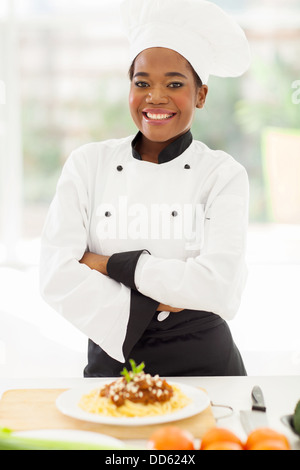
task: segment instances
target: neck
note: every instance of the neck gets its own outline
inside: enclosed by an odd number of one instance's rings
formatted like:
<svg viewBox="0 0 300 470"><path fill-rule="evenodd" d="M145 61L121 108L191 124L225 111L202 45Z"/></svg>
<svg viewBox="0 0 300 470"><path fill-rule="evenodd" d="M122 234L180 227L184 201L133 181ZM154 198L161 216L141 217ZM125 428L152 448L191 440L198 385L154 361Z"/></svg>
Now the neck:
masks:
<svg viewBox="0 0 300 470"><path fill-rule="evenodd" d="M142 160L158 164L165 163L172 160L180 155L191 145L193 138L191 132L189 131L184 134L175 137L167 141L162 142L152 141L148 139L139 131L132 142L132 155L139 160Z"/></svg>
<svg viewBox="0 0 300 470"><path fill-rule="evenodd" d="M158 163L158 157L161 152L170 144L180 136L177 136L173 139L168 140L164 142L153 142L153 141L146 138L142 133L142 136L136 147L137 151L138 151L142 158L142 160L153 163Z"/></svg>
<svg viewBox="0 0 300 470"><path fill-rule="evenodd" d="M154 142L147 139L143 134L140 140L137 145L137 149L140 154L142 158L142 160L147 161L154 163L158 163L158 157L161 152L172 142L172 140L164 142Z"/></svg>

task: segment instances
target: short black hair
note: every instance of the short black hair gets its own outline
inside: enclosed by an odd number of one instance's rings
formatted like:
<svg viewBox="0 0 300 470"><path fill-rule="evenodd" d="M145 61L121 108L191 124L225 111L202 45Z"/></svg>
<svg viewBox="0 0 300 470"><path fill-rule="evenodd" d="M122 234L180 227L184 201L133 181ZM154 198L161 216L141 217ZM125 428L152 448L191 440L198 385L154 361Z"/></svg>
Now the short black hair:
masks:
<svg viewBox="0 0 300 470"><path fill-rule="evenodd" d="M188 60L187 62L191 69L194 77L196 87L201 88L203 85L202 81L199 76L196 72ZM128 73L130 81L132 81L134 73L135 62L136 58L135 58L132 63L129 69Z"/></svg>

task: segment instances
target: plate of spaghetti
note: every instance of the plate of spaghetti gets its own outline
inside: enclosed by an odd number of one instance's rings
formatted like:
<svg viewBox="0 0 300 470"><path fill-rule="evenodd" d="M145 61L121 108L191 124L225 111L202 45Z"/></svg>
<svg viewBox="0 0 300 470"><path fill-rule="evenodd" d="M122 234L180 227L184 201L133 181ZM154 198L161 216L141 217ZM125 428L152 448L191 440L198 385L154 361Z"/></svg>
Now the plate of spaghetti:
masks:
<svg viewBox="0 0 300 470"><path fill-rule="evenodd" d="M202 390L183 384L167 381L158 375L153 376L143 371L144 363L137 366L132 360L132 371L123 370L122 377L110 382L103 382L91 389L91 385L80 388L67 390L58 397L56 405L60 412L71 417L86 421L107 424L132 426L155 424L180 420L197 414L206 409L211 404L208 395Z"/></svg>

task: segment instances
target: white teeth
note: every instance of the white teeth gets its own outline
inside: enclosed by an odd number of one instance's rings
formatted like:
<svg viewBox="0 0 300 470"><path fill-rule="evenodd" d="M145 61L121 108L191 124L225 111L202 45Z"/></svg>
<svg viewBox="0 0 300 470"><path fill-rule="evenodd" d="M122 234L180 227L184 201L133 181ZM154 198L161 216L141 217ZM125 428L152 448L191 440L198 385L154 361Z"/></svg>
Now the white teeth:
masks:
<svg viewBox="0 0 300 470"><path fill-rule="evenodd" d="M158 114L146 113L146 116L150 119L156 120L160 120L167 119L173 116L173 114Z"/></svg>

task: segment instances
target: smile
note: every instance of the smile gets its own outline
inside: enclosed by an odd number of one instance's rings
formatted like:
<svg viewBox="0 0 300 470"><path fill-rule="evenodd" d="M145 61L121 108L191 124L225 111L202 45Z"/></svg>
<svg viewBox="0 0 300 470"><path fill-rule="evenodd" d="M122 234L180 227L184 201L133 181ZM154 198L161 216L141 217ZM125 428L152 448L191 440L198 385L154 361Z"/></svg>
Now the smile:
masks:
<svg viewBox="0 0 300 470"><path fill-rule="evenodd" d="M159 114L143 113L145 114L147 118L157 120L163 120L168 119L174 116L174 114Z"/></svg>
<svg viewBox="0 0 300 470"><path fill-rule="evenodd" d="M155 110L151 111L146 110L142 112L142 113L146 121L149 122L161 123L170 121L176 114L177 113L169 112L162 112L165 110Z"/></svg>

